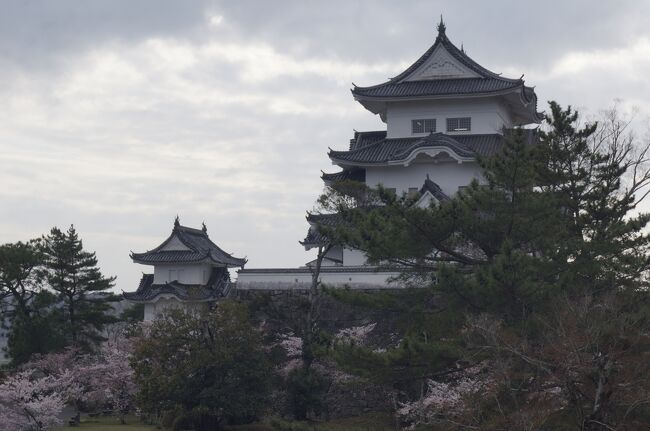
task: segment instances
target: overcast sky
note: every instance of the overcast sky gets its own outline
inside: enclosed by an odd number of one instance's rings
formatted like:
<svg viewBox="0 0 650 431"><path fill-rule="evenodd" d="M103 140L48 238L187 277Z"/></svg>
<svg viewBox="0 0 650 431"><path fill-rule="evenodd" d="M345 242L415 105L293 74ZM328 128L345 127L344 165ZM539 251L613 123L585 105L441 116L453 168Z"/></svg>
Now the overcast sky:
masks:
<svg viewBox="0 0 650 431"><path fill-rule="evenodd" d="M322 190L320 170L335 171L326 155L328 147L345 149L354 130L379 130L386 126L355 102L349 92L352 83L371 86L399 73L434 43L439 15L443 13L449 38L483 66L516 79L524 73L527 84L535 86L542 110L550 99L577 106L593 115L619 98L622 110L636 110L636 128L644 131L650 116L650 1L394 1L314 1L68 0L0 0L0 243L24 240L45 234L52 226L76 225L87 249L96 251L104 274L118 276L117 290L134 290L145 267L131 263L128 252L152 249L168 236L177 213L183 225L198 226L205 220L212 239L229 252L249 258L248 267L290 267L304 264L310 257L297 242L306 234L305 214Z"/></svg>

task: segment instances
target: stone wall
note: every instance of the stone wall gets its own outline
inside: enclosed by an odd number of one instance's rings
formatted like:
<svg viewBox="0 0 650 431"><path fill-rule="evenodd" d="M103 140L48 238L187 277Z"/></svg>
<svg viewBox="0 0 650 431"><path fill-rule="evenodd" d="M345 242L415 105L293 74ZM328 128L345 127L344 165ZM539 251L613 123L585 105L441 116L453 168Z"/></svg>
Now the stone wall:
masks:
<svg viewBox="0 0 650 431"><path fill-rule="evenodd" d="M360 380L357 380L345 383L337 383L332 385L325 398L326 412L327 419L333 419L359 416L373 412L389 412L393 410L391 392L386 388Z"/></svg>

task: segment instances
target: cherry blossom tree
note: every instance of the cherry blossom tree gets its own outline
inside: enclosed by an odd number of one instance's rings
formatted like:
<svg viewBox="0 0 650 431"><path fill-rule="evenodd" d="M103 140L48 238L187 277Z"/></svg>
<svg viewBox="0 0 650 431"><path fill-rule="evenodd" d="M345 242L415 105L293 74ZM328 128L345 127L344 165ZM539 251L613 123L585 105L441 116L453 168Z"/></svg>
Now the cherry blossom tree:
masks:
<svg viewBox="0 0 650 431"><path fill-rule="evenodd" d="M86 383L88 390L85 395L88 400L111 406L120 419L121 423L125 423L125 417L132 409L137 388L133 379L134 374L129 362L130 352L115 347L108 346L103 348L97 360L83 367L80 371L86 378Z"/></svg>
<svg viewBox="0 0 650 431"><path fill-rule="evenodd" d="M65 398L58 390L59 382L54 376L38 376L34 371L21 371L9 377L0 384L0 431L43 431L50 430L61 423L60 416L65 404Z"/></svg>
<svg viewBox="0 0 650 431"><path fill-rule="evenodd" d="M0 388L5 388L5 399L0 394L0 421L4 424L26 423L24 417L34 417L33 422L39 421L48 426L41 418L48 415L57 404L74 406L77 410L77 418L82 407L96 406L93 408L112 409L119 417L121 422L125 423L125 416L132 410L136 391L132 369L129 362L131 351L131 343L120 339L120 343L105 343L96 354L81 354L78 350L68 349L62 352L38 356L31 361L21 366L20 371L5 381ZM12 393L21 394L11 388L19 383L23 386L39 384L39 390L32 389L33 396L28 407L15 407L23 405L8 396ZM14 431L28 426L22 425L7 428ZM49 429L32 427L27 429Z"/></svg>
<svg viewBox="0 0 650 431"><path fill-rule="evenodd" d="M421 425L444 422L452 422L456 419L468 413L471 398L480 393L484 393L493 388L492 376L484 372L485 364L480 364L466 369L461 369L449 376L447 381L438 381L428 378L426 393L419 399L411 402L401 403L396 413L401 420L409 429L413 429L417 426Z"/></svg>

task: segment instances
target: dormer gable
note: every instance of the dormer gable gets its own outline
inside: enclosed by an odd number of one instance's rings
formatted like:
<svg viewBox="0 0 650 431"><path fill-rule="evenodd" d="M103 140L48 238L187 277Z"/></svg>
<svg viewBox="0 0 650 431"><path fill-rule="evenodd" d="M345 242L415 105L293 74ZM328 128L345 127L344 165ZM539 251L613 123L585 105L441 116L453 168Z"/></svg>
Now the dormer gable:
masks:
<svg viewBox="0 0 650 431"><path fill-rule="evenodd" d="M447 48L443 44L439 44L425 61L418 67L401 80L404 81L432 80L448 79L480 78L480 75L466 66L451 54Z"/></svg>
<svg viewBox="0 0 650 431"><path fill-rule="evenodd" d="M177 234L173 234L173 236L167 240L165 244L160 248L160 251L187 251L192 250L188 246L183 243Z"/></svg>

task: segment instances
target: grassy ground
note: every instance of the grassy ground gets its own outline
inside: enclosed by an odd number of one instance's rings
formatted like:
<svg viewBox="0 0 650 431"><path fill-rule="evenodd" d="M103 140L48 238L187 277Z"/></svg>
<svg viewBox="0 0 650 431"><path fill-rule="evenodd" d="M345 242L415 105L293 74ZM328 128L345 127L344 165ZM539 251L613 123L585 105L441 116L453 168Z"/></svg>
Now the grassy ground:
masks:
<svg viewBox="0 0 650 431"><path fill-rule="evenodd" d="M120 424L119 419L115 417L103 417L91 418L83 416L82 417L80 426L64 426L56 430L59 431L78 431L82 430L91 431L149 431L156 430L156 426L144 425L136 417L128 417L125 425Z"/></svg>
<svg viewBox="0 0 650 431"><path fill-rule="evenodd" d="M288 429L299 431L391 431L395 429L390 415L378 415L380 414L361 417L342 419L324 423L292 423ZM125 425L121 425L116 417L103 417L91 418L83 416L80 426L76 427L66 426L57 429L57 431L149 431L158 429L154 426L142 424L136 417L128 417ZM229 427L230 431L276 431L276 428L267 423L263 423Z"/></svg>

